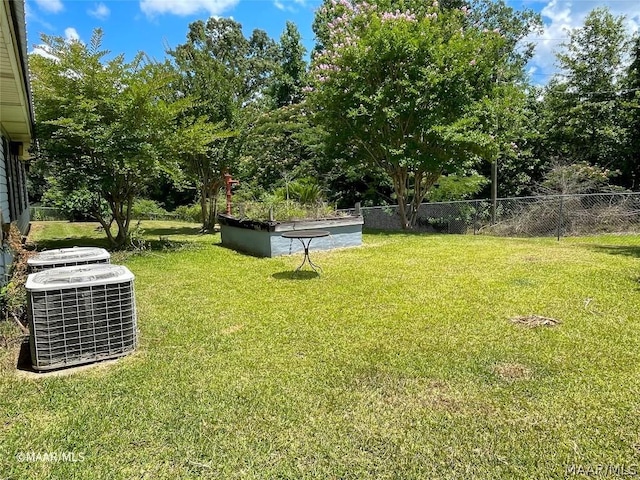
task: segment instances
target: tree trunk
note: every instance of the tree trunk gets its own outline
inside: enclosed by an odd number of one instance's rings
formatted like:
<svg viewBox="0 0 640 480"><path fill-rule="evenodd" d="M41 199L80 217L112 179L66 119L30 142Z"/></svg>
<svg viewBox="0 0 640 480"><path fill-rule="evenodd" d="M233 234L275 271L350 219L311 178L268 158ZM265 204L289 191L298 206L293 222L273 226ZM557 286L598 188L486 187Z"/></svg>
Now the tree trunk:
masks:
<svg viewBox="0 0 640 480"><path fill-rule="evenodd" d="M205 220L203 224L203 230L214 231L217 215L217 201L219 193L221 186L221 180L212 180L209 185L206 195L206 211Z"/></svg>
<svg viewBox="0 0 640 480"><path fill-rule="evenodd" d="M125 216L123 213L123 207L122 203L118 202L116 204L116 212L114 212L114 219L118 228L117 234L114 240L114 247L119 248L123 247L126 243L128 239L128 227Z"/></svg>
<svg viewBox="0 0 640 480"><path fill-rule="evenodd" d="M200 201L201 211L202 231L205 231L207 228L207 195L206 188L203 183L200 187Z"/></svg>
<svg viewBox="0 0 640 480"><path fill-rule="evenodd" d="M420 204L424 201L427 194L430 189L440 177L441 173L439 172L427 172L419 171L415 173L414 180L414 194L411 203L411 213L409 223L412 228L416 225L418 217Z"/></svg>
<svg viewBox="0 0 640 480"><path fill-rule="evenodd" d="M430 172L418 171L414 173L413 178L414 182L413 189L413 195L409 199L410 183L410 172L405 168L399 168L389 173L392 178L397 199L398 205L398 210L401 222L402 228L406 230L414 228L417 222L419 208L431 186L435 183L440 176L440 172Z"/></svg>
<svg viewBox="0 0 640 480"><path fill-rule="evenodd" d="M398 207L398 212L400 217L401 225L404 230L409 230L411 226L408 220L406 208L407 206L407 174L406 169L400 168L389 172L392 178L397 199Z"/></svg>

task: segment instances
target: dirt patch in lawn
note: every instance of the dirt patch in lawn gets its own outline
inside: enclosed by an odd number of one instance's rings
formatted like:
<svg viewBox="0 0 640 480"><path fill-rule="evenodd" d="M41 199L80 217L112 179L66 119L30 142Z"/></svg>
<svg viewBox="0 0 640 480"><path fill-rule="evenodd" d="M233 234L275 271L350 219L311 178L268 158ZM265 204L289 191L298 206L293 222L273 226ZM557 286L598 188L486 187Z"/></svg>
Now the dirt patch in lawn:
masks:
<svg viewBox="0 0 640 480"><path fill-rule="evenodd" d="M222 330L221 329L221 334L226 335L232 334L240 331L244 329L244 325L242 324L237 324L228 327Z"/></svg>
<svg viewBox="0 0 640 480"><path fill-rule="evenodd" d="M543 327L553 327L559 325L561 321L553 318L536 315L529 315L527 316L520 316L514 317L510 319L512 323L526 327L530 328Z"/></svg>
<svg viewBox="0 0 640 480"><path fill-rule="evenodd" d="M532 378L532 370L528 367L520 363L502 362L504 363L499 363L493 366L492 371L493 373L502 379L508 381L528 380Z"/></svg>
<svg viewBox="0 0 640 480"><path fill-rule="evenodd" d="M374 407L385 409L401 409L405 410L418 409L426 409L450 412L459 412L467 407L457 394L445 382L435 379L396 376L385 373L376 372L370 375L364 375L354 380L357 388Z"/></svg>
<svg viewBox="0 0 640 480"><path fill-rule="evenodd" d="M543 261L543 259L541 256L537 256L529 255L527 256L521 257L522 261L526 263L535 263Z"/></svg>

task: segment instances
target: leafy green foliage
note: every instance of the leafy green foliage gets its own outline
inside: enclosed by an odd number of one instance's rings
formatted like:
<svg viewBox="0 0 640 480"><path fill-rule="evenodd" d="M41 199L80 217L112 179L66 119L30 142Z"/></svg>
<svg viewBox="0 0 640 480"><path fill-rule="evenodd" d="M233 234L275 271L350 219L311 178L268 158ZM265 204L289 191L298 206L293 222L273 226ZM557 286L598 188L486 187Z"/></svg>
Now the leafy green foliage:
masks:
<svg viewBox="0 0 640 480"><path fill-rule="evenodd" d="M72 190L61 188L58 182L55 178L51 177L48 181L48 187L45 191L42 200L44 206L56 208L60 212L69 220L86 220L91 209L96 207L93 204L93 193L85 186L80 186ZM101 214L105 217L109 215L109 208L107 202L105 201L100 204Z"/></svg>
<svg viewBox="0 0 640 480"><path fill-rule="evenodd" d="M187 120L203 118L213 126L215 131L211 136L209 144L204 149L182 157L182 166L188 177L196 182L201 205L203 229L212 229L215 222L217 197L224 184L223 174L226 170L234 172L240 144L234 139L250 116L247 112L253 110L263 96L268 84L268 79L275 67L276 49L275 43L262 30L254 30L250 37L246 38L239 23L231 19L210 17L206 22L200 20L190 24L186 42L169 51L174 60L179 77L176 89L191 96L196 100L191 106Z"/></svg>
<svg viewBox="0 0 640 480"><path fill-rule="evenodd" d="M302 179L293 182L286 187L288 197L297 201L304 205L310 205L320 203L324 198L324 193L322 187L313 179ZM283 196L285 189L281 188L279 191L279 196Z"/></svg>
<svg viewBox="0 0 640 480"><path fill-rule="evenodd" d="M624 95L624 109L626 113L624 123L626 128L625 151L625 160L621 168L622 176L628 179L628 185L635 190L640 189L640 79L640 34L636 33L635 38L632 43L631 54L631 60L624 83L626 91Z"/></svg>
<svg viewBox="0 0 640 480"><path fill-rule="evenodd" d="M238 175L241 181L241 190L257 199L264 193L272 192L295 178L310 176L319 177L318 167L319 145L322 141L321 135L312 122L303 105L296 104L256 113L255 117L245 126L238 168Z"/></svg>
<svg viewBox="0 0 640 480"><path fill-rule="evenodd" d="M329 31L322 50L314 59L315 92L309 96L318 113L318 118L328 133L327 139L334 149L345 149L356 160L383 170L392 180L403 224L407 229L415 222L418 205L443 172L456 173L479 158L494 159L498 152L498 145L488 128L489 122L503 108L495 99L506 94L509 85L496 87L495 69L507 71L516 67L503 52L507 40L497 31L484 31L467 23L467 11L439 9L436 5L404 13L383 10L367 4L343 2L335 5L328 4L318 13L334 19L327 24ZM409 213L404 209L410 203Z"/></svg>
<svg viewBox="0 0 640 480"><path fill-rule="evenodd" d="M623 62L627 55L628 41L625 30L623 17L615 17L605 8L598 8L589 13L583 25L570 32L569 39L557 56L559 64L563 71L562 78L551 80L544 94L544 108L541 114L542 130L546 132L545 139L548 157L555 158L565 163L587 162L592 165L611 169L626 170L624 150L628 134L624 122L625 109L619 91L624 73Z"/></svg>
<svg viewBox="0 0 640 480"><path fill-rule="evenodd" d="M172 213L179 219L185 221L194 222L196 223L201 222L202 216L201 204L194 204L192 205L185 205L177 207Z"/></svg>
<svg viewBox="0 0 640 480"><path fill-rule="evenodd" d="M102 31L97 29L88 45L75 41L68 42L61 38L43 35L42 40L50 57L32 55L30 60L35 108L37 112L37 129L43 166L54 180L58 193L72 195L71 201L61 199L62 203L71 203L73 209L81 204L85 214L100 223L113 247L126 245L130 223L130 209L135 197L139 196L150 179L158 176L160 172L177 173L176 156L186 153L185 148L201 149L206 140L207 126L198 120L183 128L175 122L189 100L176 101L168 88L176 79L166 66L146 62L142 53L130 63L125 63L122 55L106 61L107 51L101 50ZM191 141L183 147L185 137ZM195 131L201 136L195 140Z"/></svg>
<svg viewBox="0 0 640 480"><path fill-rule="evenodd" d="M277 108L302 102L303 94L302 90L306 83L307 64L304 58L306 51L302 43L300 34L295 24L287 20L285 30L281 36L278 48L278 61L268 92Z"/></svg>
<svg viewBox="0 0 640 480"><path fill-rule="evenodd" d="M489 182L487 178L480 175L477 174L468 176L444 175L439 178L438 182L430 191L428 195L428 200L432 202L442 202L467 199L477 194Z"/></svg>
<svg viewBox="0 0 640 480"><path fill-rule="evenodd" d="M152 219L165 216L169 213L157 202L149 199L142 199L138 198L133 202L131 209L131 217L138 220L143 219Z"/></svg>

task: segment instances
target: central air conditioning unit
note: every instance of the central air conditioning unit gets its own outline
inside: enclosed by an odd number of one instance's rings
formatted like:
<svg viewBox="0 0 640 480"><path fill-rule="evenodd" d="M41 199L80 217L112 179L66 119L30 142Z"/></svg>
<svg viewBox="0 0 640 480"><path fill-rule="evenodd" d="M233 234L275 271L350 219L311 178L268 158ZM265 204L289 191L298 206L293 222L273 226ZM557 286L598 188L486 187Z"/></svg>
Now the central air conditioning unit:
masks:
<svg viewBox="0 0 640 480"><path fill-rule="evenodd" d="M123 356L135 350L137 342L137 321L133 281L134 275L124 266L105 264L94 264L50 269L29 275L25 285L27 292L31 355L33 368L40 371L60 368Z"/></svg>
<svg viewBox="0 0 640 480"><path fill-rule="evenodd" d="M100 263L110 263L110 254L104 248L90 247L73 247L69 248L47 250L38 253L27 260L30 274L47 269L70 266Z"/></svg>

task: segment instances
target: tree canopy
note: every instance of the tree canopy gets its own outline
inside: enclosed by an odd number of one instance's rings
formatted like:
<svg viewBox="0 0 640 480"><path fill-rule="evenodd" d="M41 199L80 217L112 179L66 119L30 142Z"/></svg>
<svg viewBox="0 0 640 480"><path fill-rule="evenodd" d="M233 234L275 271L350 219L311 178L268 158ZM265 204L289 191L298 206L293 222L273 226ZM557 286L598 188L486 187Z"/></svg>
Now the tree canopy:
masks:
<svg viewBox="0 0 640 480"><path fill-rule="evenodd" d="M467 18L470 13L466 8L445 10L436 4L413 11L388 11L374 5L345 1L325 4L318 14L331 18L322 50L315 56L313 70L315 88L310 97L318 112L318 117L328 133L327 141L344 149L357 160L382 168L392 179L404 228L410 228L415 221L419 204L443 172L456 173L478 157L494 159L498 152L498 146L490 127L491 113L499 110L498 95L508 95L506 86L497 84L496 72L508 72L512 66L503 49L507 41L499 30L482 29L469 24Z"/></svg>
<svg viewBox="0 0 640 480"><path fill-rule="evenodd" d="M181 156L181 164L187 175L197 184L202 212L203 229L211 230L216 220L216 209L218 192L223 185L223 174L234 166L240 147L233 139L247 121L247 112L253 110L262 100L275 66L277 50L275 44L264 31L255 30L249 38L244 37L241 25L233 20L213 17L204 22L199 20L190 24L186 42L169 51L174 60L178 79L176 87L179 91L196 99L188 113L192 120L203 118L217 130L214 139L223 141L212 143L204 150Z"/></svg>
<svg viewBox="0 0 640 480"><path fill-rule="evenodd" d="M630 138L638 135L630 132L627 117L632 104L624 101L632 98L622 94L624 89L626 70L623 66L629 55L629 38L625 30L624 17L615 17L605 8L597 8L588 14L583 25L572 30L557 56L558 65L561 69L561 74L551 80L544 92L543 108L540 113L540 130L545 132L542 142L545 156L552 162L560 162L567 164L586 162L591 165L627 173L616 178L626 186L631 186L638 181L633 179L628 148Z"/></svg>
<svg viewBox="0 0 640 480"><path fill-rule="evenodd" d="M131 203L142 192L149 179L163 171L175 173L178 167L173 153L176 147L175 141L196 131L207 131L209 126L196 121L187 129L177 130L176 120L182 111L186 100L175 102L167 88L174 80L172 72L166 65L151 63L141 54L128 64L121 55L106 61L109 52L101 49L102 31L98 29L93 34L90 44L43 35L42 40L49 56L31 55L32 85L37 118L36 129L41 153L47 174L55 179L57 188L63 193L70 194L81 190L85 192L84 198L86 214L101 224L111 244L116 247L124 245L128 239Z"/></svg>
<svg viewBox="0 0 640 480"><path fill-rule="evenodd" d="M599 7L586 17L584 25L572 30L556 57L561 71L545 86L533 87L524 70L535 48L526 38L541 27L540 16L527 9L516 10L501 0L447 0L428 2L417 0L324 0L313 21L317 42L309 67L298 28L289 21L277 42L258 29L246 37L240 24L232 19L214 18L192 22L184 42L167 52L171 61L153 63L141 54L129 63L100 49L102 31L96 31L90 45L44 36L48 57L32 55L33 86L42 161L49 182L36 181L48 201L65 204L80 216L99 220L113 245L122 245L128 236L132 200L153 186L153 198L161 198L169 181L197 187L203 229L210 230L216 220L216 203L227 170L240 180L245 198L275 198L274 193L295 183L316 188L329 200L347 208L359 200L371 204L398 203L403 227L412 228L421 201L476 195L485 197L491 163L498 165L498 193L503 196L539 193L541 185L559 172L606 172L611 181L636 190L640 184L640 38L625 31L624 20ZM439 181L438 191L428 192Z"/></svg>

